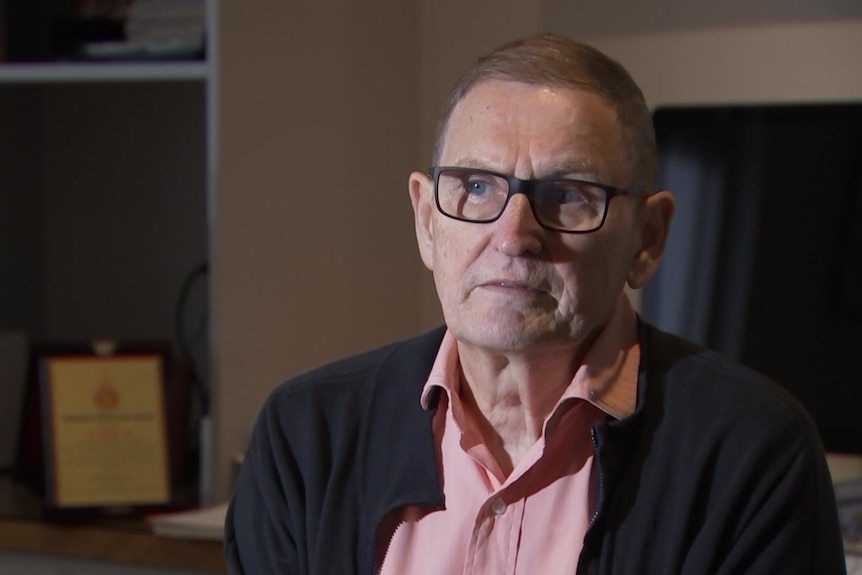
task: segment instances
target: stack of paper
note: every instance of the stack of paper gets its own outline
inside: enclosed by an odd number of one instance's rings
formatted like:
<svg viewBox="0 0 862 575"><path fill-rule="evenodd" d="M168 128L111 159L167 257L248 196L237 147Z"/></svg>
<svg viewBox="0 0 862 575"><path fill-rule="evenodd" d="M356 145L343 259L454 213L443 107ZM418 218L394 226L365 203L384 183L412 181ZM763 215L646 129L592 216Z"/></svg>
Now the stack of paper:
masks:
<svg viewBox="0 0 862 575"><path fill-rule="evenodd" d="M200 56L203 50L206 20L206 0L136 0L130 5L125 22L125 40L120 42L93 42L84 46L84 55L96 58L147 58L158 59L189 58Z"/></svg>
<svg viewBox="0 0 862 575"><path fill-rule="evenodd" d="M146 47L154 52L179 49L200 50L203 42L205 23L205 5L203 0L137 0L132 3L126 25L126 37L128 42Z"/></svg>
<svg viewBox="0 0 862 575"><path fill-rule="evenodd" d="M844 544L846 556L846 564L848 575L862 575L862 479L851 479L837 482L834 486L844 540Z"/></svg>
<svg viewBox="0 0 862 575"><path fill-rule="evenodd" d="M148 521L156 535L175 538L209 540L219 541L224 539L224 525L228 502L193 510L149 516Z"/></svg>

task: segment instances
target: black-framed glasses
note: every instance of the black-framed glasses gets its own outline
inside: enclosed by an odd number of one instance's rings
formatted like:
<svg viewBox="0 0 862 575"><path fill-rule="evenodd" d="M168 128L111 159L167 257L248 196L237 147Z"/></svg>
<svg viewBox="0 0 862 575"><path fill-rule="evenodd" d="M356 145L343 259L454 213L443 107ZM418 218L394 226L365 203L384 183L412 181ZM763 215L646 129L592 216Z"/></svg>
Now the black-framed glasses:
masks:
<svg viewBox="0 0 862 575"><path fill-rule="evenodd" d="M489 223L498 219L503 213L510 199L515 195L521 193L527 197L536 220L543 228L568 233L588 233L600 229L605 221L611 197L620 196L645 197L648 193L642 190L623 189L602 184L574 179L554 177L526 180L504 175L488 170L460 167L435 166L430 169L430 174L434 181L435 199L438 210L443 214L457 220L476 223Z"/></svg>

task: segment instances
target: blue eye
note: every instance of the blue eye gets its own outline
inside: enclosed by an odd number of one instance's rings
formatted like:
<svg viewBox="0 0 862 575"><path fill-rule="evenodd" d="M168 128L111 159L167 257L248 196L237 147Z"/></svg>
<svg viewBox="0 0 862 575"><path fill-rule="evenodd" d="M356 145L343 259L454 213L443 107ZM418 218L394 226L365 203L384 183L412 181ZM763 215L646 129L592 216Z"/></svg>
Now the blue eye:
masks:
<svg viewBox="0 0 862 575"><path fill-rule="evenodd" d="M567 204L576 201L580 198L579 194L574 193L571 188L560 186L556 186L551 191L551 199L558 204Z"/></svg>
<svg viewBox="0 0 862 575"><path fill-rule="evenodd" d="M493 191L489 182L481 179L470 179L465 184L466 190L469 195L478 197L485 195Z"/></svg>
<svg viewBox="0 0 862 575"><path fill-rule="evenodd" d="M582 202L586 199L581 189L575 186L563 184L555 184L546 191L548 201L558 205L563 205Z"/></svg>
<svg viewBox="0 0 862 575"><path fill-rule="evenodd" d="M576 207L579 205L588 205L590 206L603 203L604 199L604 191L597 187L586 183L570 181L550 182L542 191L543 200L556 205Z"/></svg>

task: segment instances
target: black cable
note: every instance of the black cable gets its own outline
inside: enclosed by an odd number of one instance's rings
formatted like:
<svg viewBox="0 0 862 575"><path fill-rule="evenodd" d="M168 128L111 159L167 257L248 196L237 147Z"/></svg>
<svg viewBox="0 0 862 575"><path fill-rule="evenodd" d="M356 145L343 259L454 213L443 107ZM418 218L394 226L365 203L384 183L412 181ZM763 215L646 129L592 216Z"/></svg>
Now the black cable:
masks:
<svg viewBox="0 0 862 575"><path fill-rule="evenodd" d="M207 276L209 271L208 263L204 262L194 268L186 278L181 287L175 309L175 336L180 358L188 360L191 382L197 393L202 415L209 414L210 395L207 383L203 381L195 363L190 344L184 329L183 320L191 291L197 281ZM195 332L195 338L201 332L200 327Z"/></svg>

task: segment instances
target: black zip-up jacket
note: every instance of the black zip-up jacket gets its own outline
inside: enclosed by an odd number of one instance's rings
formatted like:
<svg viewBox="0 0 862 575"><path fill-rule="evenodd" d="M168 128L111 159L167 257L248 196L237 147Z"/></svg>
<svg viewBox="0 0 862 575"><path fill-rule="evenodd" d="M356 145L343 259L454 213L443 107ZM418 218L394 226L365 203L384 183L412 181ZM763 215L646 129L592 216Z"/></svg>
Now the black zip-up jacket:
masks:
<svg viewBox="0 0 862 575"><path fill-rule="evenodd" d="M636 413L622 420L609 420L593 428L596 453L598 512L585 537L577 575L661 575L668 574L829 575L846 573L833 490L822 447L812 422L800 405L774 383L717 355L640 322L641 359ZM394 509L408 504L443 509L431 423L435 408L423 410L418 400L443 336L443 328L320 368L290 380L272 392L259 415L237 482L227 518L225 549L228 572L235 575L374 575L379 569L375 536L383 518ZM559 521L566 521L565 510L560 510Z"/></svg>

